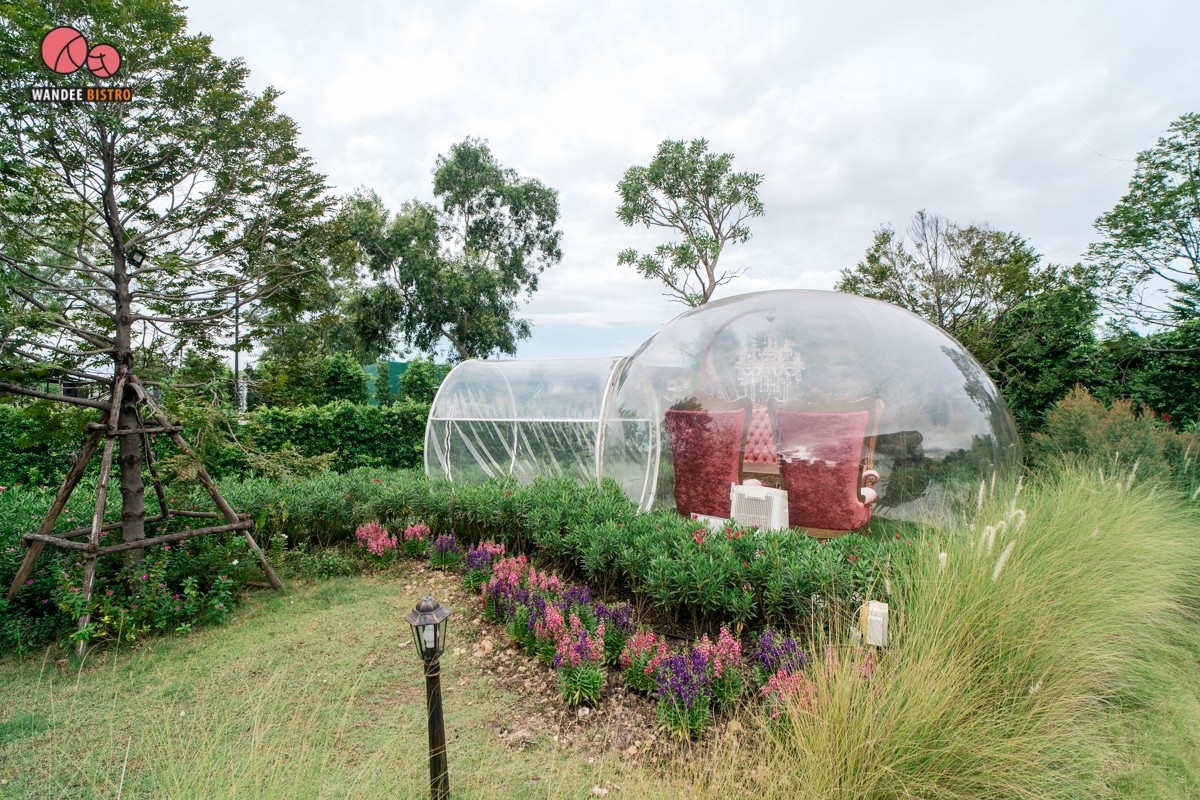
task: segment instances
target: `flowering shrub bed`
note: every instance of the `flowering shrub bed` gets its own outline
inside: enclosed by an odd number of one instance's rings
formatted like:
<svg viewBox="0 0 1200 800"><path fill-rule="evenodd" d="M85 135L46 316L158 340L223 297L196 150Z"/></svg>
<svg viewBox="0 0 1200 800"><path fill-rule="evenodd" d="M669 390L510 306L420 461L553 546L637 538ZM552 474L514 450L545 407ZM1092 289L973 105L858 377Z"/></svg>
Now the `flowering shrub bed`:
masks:
<svg viewBox="0 0 1200 800"><path fill-rule="evenodd" d="M153 632L189 631L195 625L222 621L235 606L237 593L252 580L261 580L261 573L242 536L218 534L147 548L142 563L131 563L117 556L99 559L92 603L85 609L82 592L84 561L75 553L48 546L40 557L36 568L13 602L6 602L0 594L0 653L27 652L62 637L90 640L133 641ZM10 485L0 491L0 592L6 591L26 551L20 543L21 534L35 529L55 493L50 488ZM81 525L91 518L94 495L87 484L76 490L54 529L60 533ZM211 525L207 520L171 515L162 532ZM119 494L113 491L104 522L119 521ZM91 624L81 632L75 631L74 620L85 610L91 611ZM168 497L171 509L196 510L185 498ZM105 543L119 542L121 534L119 530L106 533Z"/></svg>
<svg viewBox="0 0 1200 800"><path fill-rule="evenodd" d="M640 513L613 482L582 487L568 480L538 480L528 487L504 481L458 485L411 472L362 469L339 475L325 475L288 486L261 481L225 482L221 487L231 502L256 512L267 503L286 506L288 514L264 517L264 534L287 533L294 544L318 537L323 542L336 541L335 522L351 535L355 526L374 520L396 531L419 521L427 530L421 543L453 531L462 550L488 539L505 546L507 553L526 553L570 579L588 583L604 595L622 594L633 597L699 634L723 625L753 627L784 626L857 606L865 595L888 601L888 578L900 572L909 552L926 546L915 526L883 529L903 523L872 522L876 536L849 535L824 542L788 533L760 532L738 526L712 533L674 512ZM424 556L423 544L405 536L406 555Z"/></svg>
<svg viewBox="0 0 1200 800"><path fill-rule="evenodd" d="M454 570L470 547L489 539L512 553L527 553L566 576L598 587L605 595L624 594L697 633L724 625L758 628L792 624L855 607L865 595L889 601L887 577L901 571L907 554L925 544L916 536L886 537L847 536L823 543L806 537L760 532L733 526L722 532L704 532L692 521L670 512L640 513L613 483L583 487L566 480L540 480L529 486L500 482L458 486L413 472L363 468L343 474L329 473L288 483L257 479L222 482L222 491L233 507L248 511L255 521L258 540L307 557L296 561L315 577L354 572L354 562L335 551L315 549L342 541L360 544L363 555L376 560L368 541L356 539L356 529L376 522L408 557L424 557L433 548L438 566ZM0 610L0 650L39 645L69 627L68 619L42 620L42 609L27 607L23 593L17 602ZM22 490L20 509L0 492L0 548L19 550L20 535L33 527L54 493ZM229 570L240 541L235 537L208 537L192 551L231 547L227 557L181 569L195 575L202 593L222 570L233 573L236 586L257 578L256 571ZM605 625L605 660L614 664L623 646L622 628ZM40 564L32 579L54 586L55 556ZM14 574L20 555L0 559L0 583ZM390 540L375 545L384 554L391 553ZM81 502L76 518L91 516ZM179 505L203 502L183 496ZM171 594L182 593L182 584L175 582ZM63 528L77 524L64 515ZM284 551L272 555L278 565ZM37 599L49 598L46 587Z"/></svg>
<svg viewBox="0 0 1200 800"><path fill-rule="evenodd" d="M512 640L556 670L562 699L571 706L599 701L605 681L602 664L616 665L629 688L655 698L658 720L669 733L684 740L704 735L716 715L728 712L749 696L762 700L765 712L778 719L787 702L815 709L817 684L804 675L811 663L796 640L770 628L757 637L750 664L743 660L742 645L724 625L713 642L706 634L688 647L672 649L656 631L636 626L630 605L593 603L587 586L568 583L531 565L526 556L504 557L500 544L484 542L472 551L499 555L482 566L464 569L464 582L470 586L477 571L488 573L477 585L484 616L490 621L505 624ZM855 648L859 674L869 680L875 669L875 654ZM837 666L837 651L829 649L822 665L827 670Z"/></svg>

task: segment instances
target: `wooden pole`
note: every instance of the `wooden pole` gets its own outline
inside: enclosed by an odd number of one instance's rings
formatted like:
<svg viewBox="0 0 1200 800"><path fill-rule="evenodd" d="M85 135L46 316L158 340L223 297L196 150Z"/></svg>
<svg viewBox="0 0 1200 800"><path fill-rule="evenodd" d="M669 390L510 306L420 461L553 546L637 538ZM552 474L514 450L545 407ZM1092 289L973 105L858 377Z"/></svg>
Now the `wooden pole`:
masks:
<svg viewBox="0 0 1200 800"><path fill-rule="evenodd" d="M98 431L92 434L83 447L59 488L56 498L41 521L37 533L48 538L61 513L95 453L103 433ZM45 540L32 540L7 594L7 600L11 602L29 577L37 560L46 544Z"/></svg>
<svg viewBox="0 0 1200 800"><path fill-rule="evenodd" d="M82 597L84 610L77 623L77 632L82 633L90 623L90 603L93 591L96 570L97 552L102 531L108 483L111 474L113 451L116 440L116 436L108 436L105 443L89 541L90 551L86 557L85 573L82 591ZM87 649L87 641L81 637L76 642L76 655L82 658ZM118 386L123 382L118 378Z"/></svg>
<svg viewBox="0 0 1200 800"><path fill-rule="evenodd" d="M164 519L168 514L168 506L162 484L154 464L154 457L149 436L150 431L146 428L139 409L137 413L141 432L142 444L145 455L145 462L150 473L161 515ZM160 432L169 432L165 427Z"/></svg>
<svg viewBox="0 0 1200 800"><path fill-rule="evenodd" d="M185 439L177 432L171 432L171 438L180 450L196 460L198 466L197 477L206 488L210 496L227 521L231 523L237 522L241 519L224 498L216 484L208 474L200 460ZM243 529L242 532L250 548L256 556L260 566L273 588L282 589L283 585L248 529ZM154 416L163 427L170 427L169 421L148 396L144 395L146 403ZM141 389L139 380L134 375L133 380Z"/></svg>
<svg viewBox="0 0 1200 800"><path fill-rule="evenodd" d="M97 555L103 555L178 541L195 536L246 529L253 526L253 522L249 520L240 520L239 522L213 527L176 532L133 542L124 542L120 544L100 548Z"/></svg>

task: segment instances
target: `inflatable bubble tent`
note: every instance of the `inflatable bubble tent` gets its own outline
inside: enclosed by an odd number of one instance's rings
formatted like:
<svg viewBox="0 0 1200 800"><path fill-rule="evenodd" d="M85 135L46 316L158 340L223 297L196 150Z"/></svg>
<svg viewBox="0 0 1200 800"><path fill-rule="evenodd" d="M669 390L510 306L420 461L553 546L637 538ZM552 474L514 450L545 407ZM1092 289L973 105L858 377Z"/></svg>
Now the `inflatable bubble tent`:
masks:
<svg viewBox="0 0 1200 800"><path fill-rule="evenodd" d="M425 435L425 473L463 483L509 476L526 483L538 477L566 476L582 483L612 478L641 509L674 508L684 513L729 517L729 485L752 479L787 491L793 526L851 530L871 517L935 520L978 491L979 482L1005 476L1020 468L1020 446L1014 423L996 387L968 351L940 329L905 310L883 302L835 292L786 290L745 294L712 302L680 315L649 337L632 356L581 359L465 361L449 372L433 402ZM808 514L817 505L828 513Z"/></svg>

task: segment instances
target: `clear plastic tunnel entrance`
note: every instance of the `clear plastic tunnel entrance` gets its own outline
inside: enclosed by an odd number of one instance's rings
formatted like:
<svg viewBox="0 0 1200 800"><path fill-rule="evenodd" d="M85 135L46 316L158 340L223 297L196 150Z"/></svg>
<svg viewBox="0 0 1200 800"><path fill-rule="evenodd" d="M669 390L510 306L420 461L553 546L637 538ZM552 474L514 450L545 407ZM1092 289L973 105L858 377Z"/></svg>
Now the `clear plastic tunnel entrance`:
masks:
<svg viewBox="0 0 1200 800"><path fill-rule="evenodd" d="M425 468L427 475L448 478L457 482L477 482L510 475L527 484L537 477L567 477L581 482L596 481L600 473L600 435L604 403L622 357L581 359L519 360L470 360L457 365L445 378L432 405L425 438Z"/></svg>

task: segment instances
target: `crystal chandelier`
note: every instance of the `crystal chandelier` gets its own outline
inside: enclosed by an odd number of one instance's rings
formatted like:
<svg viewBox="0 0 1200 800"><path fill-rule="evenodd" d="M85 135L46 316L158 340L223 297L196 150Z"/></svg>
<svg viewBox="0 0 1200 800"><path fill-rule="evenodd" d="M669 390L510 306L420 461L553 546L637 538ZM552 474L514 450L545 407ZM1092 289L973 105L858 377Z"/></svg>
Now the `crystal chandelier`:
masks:
<svg viewBox="0 0 1200 800"><path fill-rule="evenodd" d="M762 347L747 346L740 352L736 365L739 382L754 404L761 398L773 397L782 401L788 400L794 385L798 384L805 365L802 357L786 339L781 345L774 331L774 316L769 314L766 338Z"/></svg>

